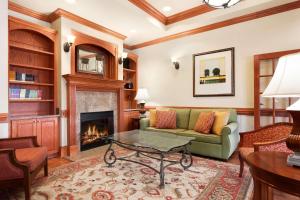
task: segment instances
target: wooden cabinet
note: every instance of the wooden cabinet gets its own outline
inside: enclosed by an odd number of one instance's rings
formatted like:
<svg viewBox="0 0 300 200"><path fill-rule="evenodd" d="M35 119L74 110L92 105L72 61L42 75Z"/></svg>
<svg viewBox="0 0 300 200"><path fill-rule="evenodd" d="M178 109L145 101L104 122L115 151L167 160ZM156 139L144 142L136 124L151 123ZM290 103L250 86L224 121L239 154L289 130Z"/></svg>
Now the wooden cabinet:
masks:
<svg viewBox="0 0 300 200"><path fill-rule="evenodd" d="M36 122L36 134L37 132L38 143L42 146L43 146L47 147L48 151L48 154L54 154L59 152L59 138L58 121L57 117L51 117L49 118L45 118L37 119Z"/></svg>
<svg viewBox="0 0 300 200"><path fill-rule="evenodd" d="M34 136L38 135L36 134L37 130L36 125L36 119L22 119L18 120L12 120L11 123L11 135L13 138L18 137Z"/></svg>
<svg viewBox="0 0 300 200"><path fill-rule="evenodd" d="M15 119L11 120L11 136L14 137L37 136L37 138L39 145L47 147L48 151L48 155L53 155L59 153L59 132L58 117L56 116L42 116L44 117L39 117L28 119Z"/></svg>

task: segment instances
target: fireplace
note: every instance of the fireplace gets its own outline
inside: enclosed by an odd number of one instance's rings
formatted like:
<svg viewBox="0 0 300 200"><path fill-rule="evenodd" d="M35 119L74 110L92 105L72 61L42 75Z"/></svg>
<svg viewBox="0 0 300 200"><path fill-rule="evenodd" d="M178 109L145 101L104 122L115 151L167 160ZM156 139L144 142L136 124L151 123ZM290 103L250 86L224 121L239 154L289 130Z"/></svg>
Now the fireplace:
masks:
<svg viewBox="0 0 300 200"><path fill-rule="evenodd" d="M114 116L113 111L106 111L102 112L96 112L80 113L80 146L81 151L83 151L97 147L107 144L107 140L105 138L110 135L114 133Z"/></svg>

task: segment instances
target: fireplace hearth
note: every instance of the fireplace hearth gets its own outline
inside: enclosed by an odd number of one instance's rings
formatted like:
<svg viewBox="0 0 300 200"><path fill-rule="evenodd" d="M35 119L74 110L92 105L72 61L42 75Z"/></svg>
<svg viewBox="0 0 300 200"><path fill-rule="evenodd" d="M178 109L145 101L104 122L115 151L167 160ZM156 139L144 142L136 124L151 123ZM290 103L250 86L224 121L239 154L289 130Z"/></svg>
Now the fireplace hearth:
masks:
<svg viewBox="0 0 300 200"><path fill-rule="evenodd" d="M107 144L107 142L106 137L114 133L114 120L113 111L105 111L103 112L96 112L80 113L80 122L81 126L80 135L80 150L83 151L101 146Z"/></svg>

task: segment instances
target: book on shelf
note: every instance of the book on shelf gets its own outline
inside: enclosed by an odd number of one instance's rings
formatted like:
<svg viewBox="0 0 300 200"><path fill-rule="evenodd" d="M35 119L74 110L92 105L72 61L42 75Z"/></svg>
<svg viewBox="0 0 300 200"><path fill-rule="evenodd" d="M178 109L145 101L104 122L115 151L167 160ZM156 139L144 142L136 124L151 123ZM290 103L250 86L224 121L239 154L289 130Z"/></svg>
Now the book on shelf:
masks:
<svg viewBox="0 0 300 200"><path fill-rule="evenodd" d="M13 100L20 100L24 99L33 100L38 99L38 100L42 99L42 90L34 90L15 87L11 87L13 88L9 88L9 98Z"/></svg>
<svg viewBox="0 0 300 200"><path fill-rule="evenodd" d="M34 82L35 80L35 76L33 74L29 74L25 73L15 72L11 71L10 74L11 72L10 78L11 76L10 80L18 81L27 82ZM15 73L15 75L12 74Z"/></svg>
<svg viewBox="0 0 300 200"><path fill-rule="evenodd" d="M23 98L25 98L26 94L26 89L20 89L20 96L21 100Z"/></svg>
<svg viewBox="0 0 300 200"><path fill-rule="evenodd" d="M10 69L9 74L9 80L16 80L16 72L15 71L11 71Z"/></svg>

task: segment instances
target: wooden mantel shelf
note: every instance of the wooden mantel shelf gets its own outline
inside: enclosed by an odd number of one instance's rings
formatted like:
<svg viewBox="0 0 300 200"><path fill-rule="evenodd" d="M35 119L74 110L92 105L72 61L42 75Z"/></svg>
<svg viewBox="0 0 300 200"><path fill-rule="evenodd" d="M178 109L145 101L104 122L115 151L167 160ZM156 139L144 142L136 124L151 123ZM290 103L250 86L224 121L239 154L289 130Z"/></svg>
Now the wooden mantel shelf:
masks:
<svg viewBox="0 0 300 200"><path fill-rule="evenodd" d="M63 76L67 82L67 84L76 86L80 88L83 87L83 88L98 89L108 89L106 90L114 89L112 90L124 88L124 86L125 82L121 80L107 79L98 78L94 77L89 77L82 75L78 75L66 74L68 75L63 75Z"/></svg>

